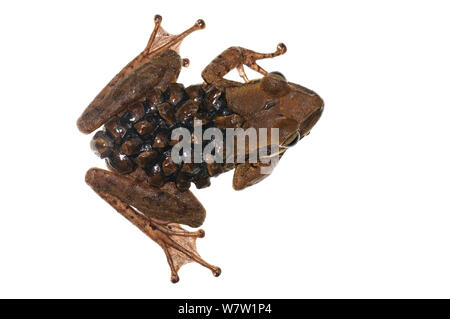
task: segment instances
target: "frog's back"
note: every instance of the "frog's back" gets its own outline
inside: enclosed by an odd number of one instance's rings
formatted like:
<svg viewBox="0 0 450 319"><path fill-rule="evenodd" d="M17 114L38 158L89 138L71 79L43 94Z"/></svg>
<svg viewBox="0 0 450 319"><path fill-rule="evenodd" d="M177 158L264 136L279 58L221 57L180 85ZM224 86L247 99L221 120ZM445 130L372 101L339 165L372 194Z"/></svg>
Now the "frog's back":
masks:
<svg viewBox="0 0 450 319"><path fill-rule="evenodd" d="M186 88L181 84L173 83L163 92L157 89L151 89L144 98L130 105L126 109L110 120L94 136L91 146L101 157L106 159L109 166L120 173L125 174L131 173L138 167L142 168L148 175L148 183L159 188L168 182L175 182L179 190L184 191L188 189L193 182L197 188L209 187L211 178L233 168L233 164L205 163L175 163L170 156L173 147L178 141L171 141L172 130L179 128L186 128L192 135L194 131L194 120L202 120L202 129L220 126L225 137L225 128L218 124L233 118L234 114L227 106L224 90L209 85L194 85ZM202 141L202 150L206 145L210 141Z"/></svg>

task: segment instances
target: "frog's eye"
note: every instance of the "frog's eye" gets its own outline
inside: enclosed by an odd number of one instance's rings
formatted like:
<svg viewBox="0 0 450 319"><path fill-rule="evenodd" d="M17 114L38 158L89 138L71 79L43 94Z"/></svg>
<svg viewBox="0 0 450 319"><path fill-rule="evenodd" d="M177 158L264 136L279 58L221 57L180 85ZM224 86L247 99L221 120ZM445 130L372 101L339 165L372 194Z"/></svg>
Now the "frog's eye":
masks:
<svg viewBox="0 0 450 319"><path fill-rule="evenodd" d="M283 96L288 93L289 89L288 84L286 80L282 74L278 72L273 72L268 74L261 79L261 86L263 90L267 93L272 96L279 97Z"/></svg>
<svg viewBox="0 0 450 319"><path fill-rule="evenodd" d="M280 77L285 80L286 80L286 78L282 73L278 71L273 71L275 72L270 72L271 75L275 75Z"/></svg>

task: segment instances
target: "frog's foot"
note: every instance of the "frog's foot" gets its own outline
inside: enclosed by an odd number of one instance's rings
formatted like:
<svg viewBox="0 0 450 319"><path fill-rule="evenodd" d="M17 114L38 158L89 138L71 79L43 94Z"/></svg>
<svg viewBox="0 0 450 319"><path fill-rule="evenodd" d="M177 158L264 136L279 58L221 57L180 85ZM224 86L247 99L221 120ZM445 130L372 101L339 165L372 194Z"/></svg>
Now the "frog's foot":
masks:
<svg viewBox="0 0 450 319"><path fill-rule="evenodd" d="M205 28L205 22L201 19L197 20L193 26L187 29L183 32L177 35L173 35L167 32L161 27L162 19L161 15L155 15L154 20L155 26L147 43L146 47L143 52L144 55L149 55L154 56L166 50L170 49L175 51L179 54L179 47L183 39L193 32Z"/></svg>
<svg viewBox="0 0 450 319"><path fill-rule="evenodd" d="M153 219L149 219L150 225L154 227L152 229L155 233L153 239L162 247L166 255L171 271L171 280L174 284L179 281L178 271L183 265L193 261L211 270L214 276L218 277L221 273L221 268L211 265L201 258L196 247L196 239L205 237L205 232L201 229L195 232L189 232L185 230L178 224L160 221Z"/></svg>
<svg viewBox="0 0 450 319"><path fill-rule="evenodd" d="M277 46L276 51L275 51L271 53L260 53L256 52L243 48L241 48L241 53L244 58L243 64L247 66L253 70L263 75L267 75L269 73L261 67L255 62L258 60L272 58L285 54L287 50L286 45L280 42Z"/></svg>
<svg viewBox="0 0 450 319"><path fill-rule="evenodd" d="M248 66L248 67L257 72L263 75L267 75L268 72L261 67L256 63L256 60L271 58L284 54L287 50L285 45L283 43L279 43L275 52L271 53L260 53L249 50L244 48L240 48L242 55L243 59L242 64L237 64L236 68L240 76L246 83L249 82L248 78L245 72L244 65Z"/></svg>
<svg viewBox="0 0 450 319"><path fill-rule="evenodd" d="M200 257L196 247L196 239L204 237L205 233L202 229L194 232L189 232L183 229L179 224L169 223L152 218L141 213L112 195L104 192L98 192L98 194L121 214L162 247L166 255L171 271L171 280L174 284L179 281L178 270L185 264L192 262L196 262L212 271L213 275L217 277L221 274L221 269L208 263Z"/></svg>

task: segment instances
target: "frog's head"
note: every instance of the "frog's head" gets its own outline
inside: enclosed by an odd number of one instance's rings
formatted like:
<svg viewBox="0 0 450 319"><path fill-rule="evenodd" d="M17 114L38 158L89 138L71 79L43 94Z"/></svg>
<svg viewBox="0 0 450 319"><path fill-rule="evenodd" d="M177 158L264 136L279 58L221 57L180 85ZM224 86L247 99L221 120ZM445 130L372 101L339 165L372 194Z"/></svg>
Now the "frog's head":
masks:
<svg viewBox="0 0 450 319"><path fill-rule="evenodd" d="M283 148L290 147L294 145L302 138L307 135L319 119L323 111L324 103L322 99L314 92L297 84L286 81L285 77L280 72L274 72L266 74L262 79L250 82L240 87L227 88L227 101L230 109L243 116L245 120L244 128L252 127L257 128L267 128L269 132L271 128L279 128L279 146Z"/></svg>

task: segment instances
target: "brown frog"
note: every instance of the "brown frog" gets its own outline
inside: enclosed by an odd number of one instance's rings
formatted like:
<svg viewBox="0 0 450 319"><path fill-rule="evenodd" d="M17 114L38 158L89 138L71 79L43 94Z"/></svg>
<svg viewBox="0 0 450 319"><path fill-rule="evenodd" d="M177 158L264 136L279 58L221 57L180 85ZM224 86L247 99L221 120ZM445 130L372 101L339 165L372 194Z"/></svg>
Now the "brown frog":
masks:
<svg viewBox="0 0 450 319"><path fill-rule="evenodd" d="M110 171L91 167L86 174L86 181L96 193L163 248L171 270L171 282L178 282L178 269L186 263L193 261L209 268L216 277L221 273L220 268L209 264L201 258L196 249L196 239L205 235L204 231L189 232L181 228L179 223L198 228L204 221L206 214L204 207L189 190L192 183L198 188L209 187L211 178L234 168L233 189L241 190L260 181L270 174L262 171L270 165L264 160L238 162L234 153L232 160L222 163L201 160L196 162L174 160L172 151L178 140L172 139L174 130L180 128L193 132L196 124L206 128L217 128L225 133L230 128L278 129L278 152L268 154L269 158L280 158L289 147L308 134L320 117L324 106L322 99L314 92L294 83L288 82L280 72L269 73L256 64L257 60L274 57L286 53L285 44L278 44L276 52L263 54L240 47L231 47L214 59L202 72L203 84L186 87L176 82L182 66L188 66L190 60L180 58L178 51L181 41L192 32L205 27L204 20L199 20L190 28L178 35L171 35L161 28L162 16L156 15L154 28L145 50L124 67L93 100L78 120L77 125L80 131L87 134L103 126L94 136L91 147L101 158L105 158ZM262 74L262 79L249 81L244 70L244 65ZM224 79L225 75L233 68L237 69L244 83ZM274 146L270 134L259 141L258 148ZM256 150L247 145L243 149L245 159ZM200 145L200 149L204 149L206 143L192 138L189 143Z"/></svg>

